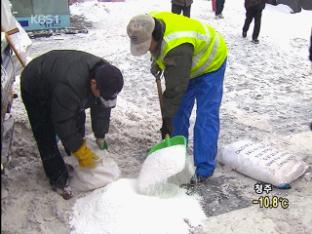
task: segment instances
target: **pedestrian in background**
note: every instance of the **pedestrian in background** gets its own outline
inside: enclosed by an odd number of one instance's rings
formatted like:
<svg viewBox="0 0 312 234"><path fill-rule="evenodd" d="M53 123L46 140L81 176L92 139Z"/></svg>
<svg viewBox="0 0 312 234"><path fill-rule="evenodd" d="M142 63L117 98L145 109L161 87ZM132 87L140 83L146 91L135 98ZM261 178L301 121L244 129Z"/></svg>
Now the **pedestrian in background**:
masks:
<svg viewBox="0 0 312 234"><path fill-rule="evenodd" d="M217 19L221 19L225 17L223 15L222 12L224 8L224 6L225 0L216 0L216 5L215 18Z"/></svg>
<svg viewBox="0 0 312 234"><path fill-rule="evenodd" d="M245 38L247 37L247 34L250 24L254 18L254 27L252 37L252 42L256 44L260 43L259 42L258 37L260 32L261 20L262 12L265 7L265 0L245 0L246 16L245 22L243 28L242 36Z"/></svg>
<svg viewBox="0 0 312 234"><path fill-rule="evenodd" d="M179 14L183 11L183 15L187 17L190 17L191 5L193 2L193 0L172 0L172 13Z"/></svg>

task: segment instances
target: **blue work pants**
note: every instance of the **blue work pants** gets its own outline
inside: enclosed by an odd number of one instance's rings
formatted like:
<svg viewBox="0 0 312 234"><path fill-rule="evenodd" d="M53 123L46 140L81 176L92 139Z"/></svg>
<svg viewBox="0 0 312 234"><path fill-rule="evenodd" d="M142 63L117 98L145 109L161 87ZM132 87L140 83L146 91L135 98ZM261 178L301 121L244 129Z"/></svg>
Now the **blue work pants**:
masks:
<svg viewBox="0 0 312 234"><path fill-rule="evenodd" d="M189 121L195 101L197 106L196 115L196 119L194 129L193 151L194 157L194 161L196 168L196 174L202 176L210 176L213 174L216 164L215 160L217 152L217 145L220 127L219 114L223 91L223 82L226 65L226 59L222 66L218 70L190 80L186 93L183 97L179 108L173 119L173 136L182 135L188 139L188 134L190 123Z"/></svg>

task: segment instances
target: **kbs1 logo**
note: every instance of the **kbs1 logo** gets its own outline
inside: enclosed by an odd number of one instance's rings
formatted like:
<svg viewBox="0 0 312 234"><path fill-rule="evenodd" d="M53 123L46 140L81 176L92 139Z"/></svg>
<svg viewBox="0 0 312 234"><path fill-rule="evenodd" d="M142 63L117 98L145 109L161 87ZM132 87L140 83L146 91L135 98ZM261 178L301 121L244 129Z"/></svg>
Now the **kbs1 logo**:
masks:
<svg viewBox="0 0 312 234"><path fill-rule="evenodd" d="M38 24L44 26L50 26L59 25L61 22L60 17L57 15L31 15L31 24Z"/></svg>

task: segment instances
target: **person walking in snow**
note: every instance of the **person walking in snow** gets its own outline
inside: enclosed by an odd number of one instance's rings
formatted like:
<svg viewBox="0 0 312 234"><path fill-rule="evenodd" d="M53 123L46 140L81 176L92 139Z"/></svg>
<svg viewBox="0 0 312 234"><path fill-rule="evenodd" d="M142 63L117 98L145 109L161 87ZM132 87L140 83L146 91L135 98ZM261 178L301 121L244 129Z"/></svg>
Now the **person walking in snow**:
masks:
<svg viewBox="0 0 312 234"><path fill-rule="evenodd" d="M260 43L259 42L258 37L260 32L261 20L262 12L265 7L265 0L245 0L246 15L245 22L243 28L242 36L245 38L247 37L247 33L250 25L253 19L254 19L254 25L252 37L252 42L256 44Z"/></svg>
<svg viewBox="0 0 312 234"><path fill-rule="evenodd" d="M102 149L106 149L105 135L108 131L111 111L111 108L115 107L117 95L121 90L123 86L123 77L119 69L101 58L85 52L72 50L54 50L40 56L31 61L22 72L21 79L21 94L28 116L29 120L39 151L45 173L53 189L60 191L65 199L69 199L72 195L68 185L68 172L62 156L57 146L57 137L61 140L65 148L76 157L81 167L86 168L92 168L96 166L96 162L99 158L86 144L84 139L85 131L85 109L90 107L91 111L92 127L96 140L97 145Z"/></svg>
<svg viewBox="0 0 312 234"><path fill-rule="evenodd" d="M191 180L191 183L203 182L214 173L216 162L217 145L219 132L219 112L221 103L223 88L223 82L226 65L227 51L226 43L220 33L210 26L199 21L167 12L154 12L147 15L139 15L132 18L127 27L127 32L131 42L130 50L132 54L137 56L146 54L149 50L154 61L152 64L151 71L157 78L162 71L164 75L166 89L163 94L162 124L161 131L163 139L168 133L170 136L183 135L188 140L189 120L195 101L197 105L196 116L196 121L194 129L194 160L196 168L195 174Z"/></svg>
<svg viewBox="0 0 312 234"><path fill-rule="evenodd" d="M183 12L183 15L187 17L190 17L191 5L193 2L193 0L173 0L171 1L172 5L172 10L171 8L172 13L178 14L182 14L180 13Z"/></svg>
<svg viewBox="0 0 312 234"><path fill-rule="evenodd" d="M216 0L216 5L215 18L217 19L221 19L225 17L223 15L222 12L224 8L224 6L225 0Z"/></svg>

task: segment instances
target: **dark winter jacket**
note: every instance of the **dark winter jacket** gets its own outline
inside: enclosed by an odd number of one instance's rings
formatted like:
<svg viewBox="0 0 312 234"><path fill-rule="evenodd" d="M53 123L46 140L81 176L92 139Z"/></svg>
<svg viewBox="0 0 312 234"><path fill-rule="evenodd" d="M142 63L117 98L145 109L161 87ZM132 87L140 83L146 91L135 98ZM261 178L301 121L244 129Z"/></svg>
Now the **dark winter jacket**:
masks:
<svg viewBox="0 0 312 234"><path fill-rule="evenodd" d="M185 93L187 89L190 78L190 73L192 65L192 61L194 50L193 45L186 43L174 48L165 56L164 61L166 65L166 69L164 71L166 89L163 95L163 102L164 106L163 109L163 113L164 117L173 117L177 111L180 105L182 98Z"/></svg>
<svg viewBox="0 0 312 234"><path fill-rule="evenodd" d="M172 118L176 113L180 105L182 98L185 93L187 89L190 78L190 73L192 65L192 61L194 50L194 46L188 43L178 46L169 51L164 58L164 62L166 66L164 72L165 84L166 88L163 94L163 106L162 113L164 118ZM153 55L154 58L158 58L161 48L159 43L157 51ZM165 27L164 22L160 21L161 25L162 36L166 28Z"/></svg>
<svg viewBox="0 0 312 234"><path fill-rule="evenodd" d="M193 2L193 0L173 0L171 1L172 3L173 4L181 6L190 6Z"/></svg>
<svg viewBox="0 0 312 234"><path fill-rule="evenodd" d="M21 86L22 92L26 92L49 107L51 111L51 117L56 133L62 141L65 147L71 151L75 151L81 146L83 139L77 128L77 117L79 113L87 108L91 107L92 128L96 138L104 137L106 131L105 126L105 109L92 94L90 88L90 74L95 65L108 62L99 57L81 51L65 50L55 50L40 56L31 61L23 71L21 79Z"/></svg>
<svg viewBox="0 0 312 234"><path fill-rule="evenodd" d="M266 0L245 0L245 8L255 7L259 8L258 7L263 9L265 6Z"/></svg>

